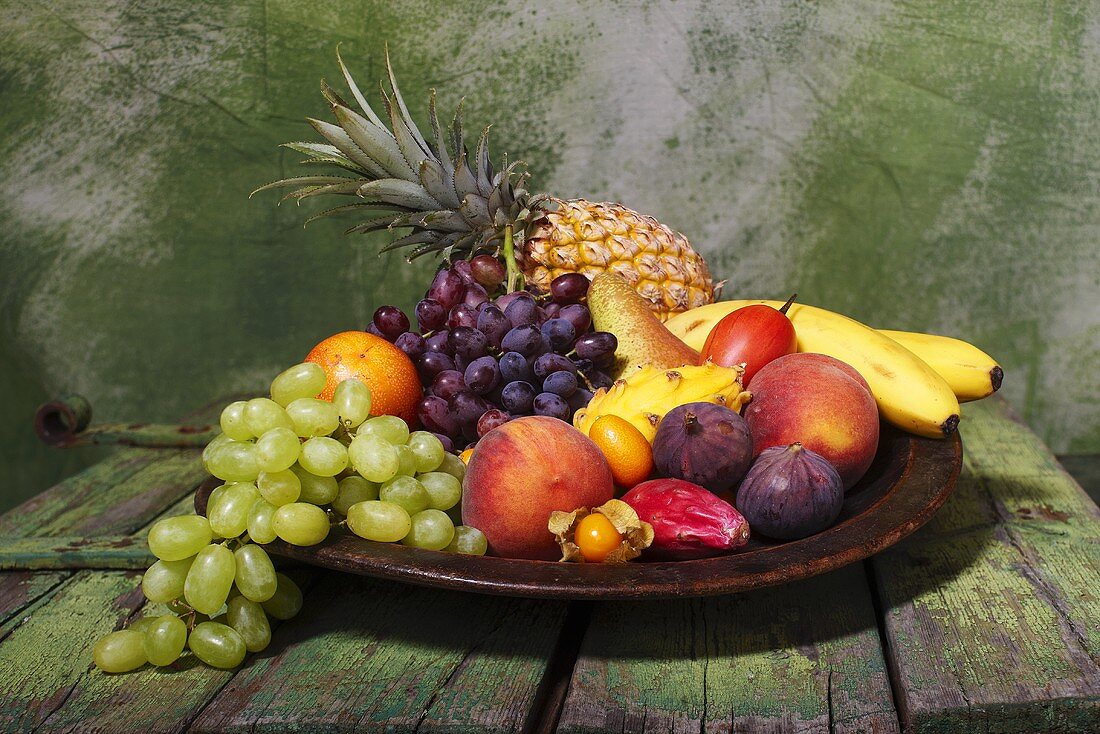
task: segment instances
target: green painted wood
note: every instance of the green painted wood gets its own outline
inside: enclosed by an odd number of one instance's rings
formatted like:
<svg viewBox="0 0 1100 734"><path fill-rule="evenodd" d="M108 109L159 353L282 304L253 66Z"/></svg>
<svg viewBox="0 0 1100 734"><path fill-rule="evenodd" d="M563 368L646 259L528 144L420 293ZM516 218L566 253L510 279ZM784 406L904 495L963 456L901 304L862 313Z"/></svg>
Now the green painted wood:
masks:
<svg viewBox="0 0 1100 734"><path fill-rule="evenodd" d="M141 538L129 535L123 536L88 537L82 536L21 538L17 537L0 537L0 570L113 569L132 569L143 570L157 560L149 551L147 545Z"/></svg>
<svg viewBox="0 0 1100 734"><path fill-rule="evenodd" d="M23 572L0 573L0 625L5 623L37 600L50 593L71 574L67 572Z"/></svg>
<svg viewBox="0 0 1100 734"><path fill-rule="evenodd" d="M1058 457L1059 461L1096 503L1100 503L1100 453L1091 455L1066 455Z"/></svg>
<svg viewBox="0 0 1100 734"><path fill-rule="evenodd" d="M300 617L280 630L278 643L240 672L194 722L194 732L328 732L333 731L520 732L537 702L539 689L565 616L565 603L511 599L432 590L331 573L311 592Z"/></svg>
<svg viewBox="0 0 1100 734"><path fill-rule="evenodd" d="M963 435L967 461L955 495L928 525L899 546L872 559L903 722L917 732L953 732L971 728L994 731L1100 732L1100 625L1100 510L1060 466L1038 438L1014 418L1002 401L993 400L964 406Z"/></svg>
<svg viewBox="0 0 1100 734"><path fill-rule="evenodd" d="M897 732L898 727L872 605L861 564L793 584L736 595L697 600L597 604L580 651L557 731L565 733L618 731L643 732L689 731L788 732Z"/></svg>

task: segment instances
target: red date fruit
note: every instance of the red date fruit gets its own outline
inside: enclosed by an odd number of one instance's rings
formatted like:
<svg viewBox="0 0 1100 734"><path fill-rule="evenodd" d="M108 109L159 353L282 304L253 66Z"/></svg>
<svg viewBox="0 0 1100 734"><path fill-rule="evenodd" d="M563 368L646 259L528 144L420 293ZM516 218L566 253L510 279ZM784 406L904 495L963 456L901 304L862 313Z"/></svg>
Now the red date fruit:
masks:
<svg viewBox="0 0 1100 734"><path fill-rule="evenodd" d="M676 560L705 558L733 550L747 544L750 535L749 524L734 507L709 491L695 484L677 479L655 479L638 484L621 498L638 513L640 519L651 524L654 530L654 543L645 552L648 557Z"/></svg>

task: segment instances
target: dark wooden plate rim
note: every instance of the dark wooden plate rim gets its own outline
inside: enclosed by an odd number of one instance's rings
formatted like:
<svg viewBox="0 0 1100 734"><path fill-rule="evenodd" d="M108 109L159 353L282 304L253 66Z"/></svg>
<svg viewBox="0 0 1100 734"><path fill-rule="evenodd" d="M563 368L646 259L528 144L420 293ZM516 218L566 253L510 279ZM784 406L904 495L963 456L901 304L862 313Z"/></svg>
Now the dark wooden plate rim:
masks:
<svg viewBox="0 0 1100 734"><path fill-rule="evenodd" d="M264 546L273 554L332 569L427 586L499 595L574 600L694 597L731 593L803 579L867 558L897 542L927 522L953 491L962 465L962 444L957 435L947 440L924 439L884 427L879 455L864 481L849 496L839 522L827 530L802 540L752 546L730 555L691 561L642 563L618 565L573 564L451 554L363 540L345 531L335 532L321 545L303 548L276 541ZM195 497L196 510L204 514L207 496L221 481L211 477L200 486Z"/></svg>

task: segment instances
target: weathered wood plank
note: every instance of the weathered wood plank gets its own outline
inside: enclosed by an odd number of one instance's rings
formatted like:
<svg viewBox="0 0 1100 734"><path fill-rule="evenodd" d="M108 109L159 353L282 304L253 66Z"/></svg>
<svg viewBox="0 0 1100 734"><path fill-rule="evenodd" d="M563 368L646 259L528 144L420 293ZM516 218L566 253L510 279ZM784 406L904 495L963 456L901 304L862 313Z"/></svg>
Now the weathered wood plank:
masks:
<svg viewBox="0 0 1100 734"><path fill-rule="evenodd" d="M1000 400L967 406L963 432L967 460L956 494L931 523L895 548L874 558L872 563L885 619L892 669L897 677L901 718L915 732L951 732L974 728L1001 731L1100 732L1100 593L1100 510L1064 472L1035 435L1013 419Z"/></svg>
<svg viewBox="0 0 1100 734"><path fill-rule="evenodd" d="M133 569L144 570L156 560L149 551L146 542L140 537L132 535L119 536L90 537L84 536L19 538L15 537L0 537L0 570L112 569L119 570Z"/></svg>
<svg viewBox="0 0 1100 734"><path fill-rule="evenodd" d="M299 618L281 629L278 642L241 671L195 721L193 729L200 732L320 732L362 730L477 732L512 732L521 730L531 710L565 616L565 604L499 598L433 590L333 574L317 586Z"/></svg>
<svg viewBox="0 0 1100 734"><path fill-rule="evenodd" d="M898 728L870 596L862 566L856 565L788 586L702 600L609 603L597 605L582 645L559 725L560 732L712 732L897 732Z"/></svg>
<svg viewBox="0 0 1100 734"><path fill-rule="evenodd" d="M0 573L0 624L6 623L10 618L44 595L48 594L59 584L69 577L70 573L60 572L14 572L12 573Z"/></svg>

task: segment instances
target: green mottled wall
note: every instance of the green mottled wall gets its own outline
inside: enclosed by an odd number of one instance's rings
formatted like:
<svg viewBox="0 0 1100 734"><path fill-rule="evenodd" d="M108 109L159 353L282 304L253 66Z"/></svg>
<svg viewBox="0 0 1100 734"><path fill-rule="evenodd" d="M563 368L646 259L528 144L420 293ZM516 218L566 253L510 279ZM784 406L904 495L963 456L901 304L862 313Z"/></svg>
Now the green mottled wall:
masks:
<svg viewBox="0 0 1100 734"><path fill-rule="evenodd" d="M374 257L376 241L344 240L337 221L301 229L303 211L245 197L250 188L293 170L295 158L275 144L310 133L300 118L325 113L316 80L336 77L332 51L338 42L362 78L378 77L383 42L388 40L408 98L421 98L434 85L449 106L466 94L470 128L493 121L495 148L529 160L539 186L561 194L622 200L685 231L739 296L785 296L796 288L804 299L882 326L949 332L979 343L1003 361L1009 375L1004 392L1057 451L1100 451L1100 405L1095 376L1100 347L1100 18L1097 5L983 0L961 2L462 2L120 2L104 0L33 4L3 0L0 12L0 505L29 494L96 455L52 452L35 444L28 427L35 404L62 391L83 392L104 419L169 419L217 395L256 387L328 333L362 324L383 300L411 305L431 267Z"/></svg>

